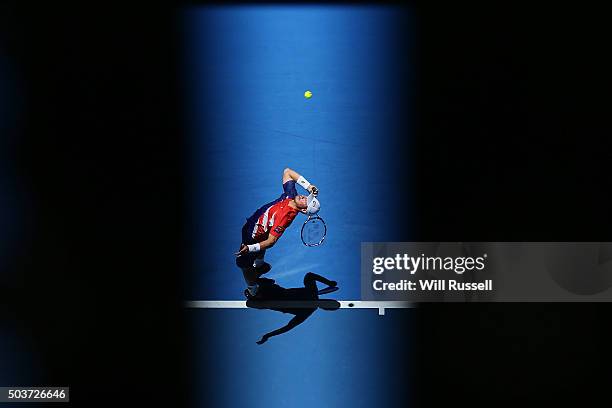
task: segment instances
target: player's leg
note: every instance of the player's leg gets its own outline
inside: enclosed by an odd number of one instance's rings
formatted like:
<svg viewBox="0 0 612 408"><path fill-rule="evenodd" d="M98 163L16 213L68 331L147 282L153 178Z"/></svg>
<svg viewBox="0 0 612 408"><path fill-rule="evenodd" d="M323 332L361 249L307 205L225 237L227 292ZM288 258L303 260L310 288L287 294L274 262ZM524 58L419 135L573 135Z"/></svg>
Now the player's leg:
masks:
<svg viewBox="0 0 612 408"><path fill-rule="evenodd" d="M252 266L257 269L257 273L260 275L267 273L271 268L269 264L264 261L265 250L253 254ZM256 225L250 222L244 224L242 231L242 243L245 245L255 244L256 242L252 235Z"/></svg>
<svg viewBox="0 0 612 408"><path fill-rule="evenodd" d="M256 270L253 266L254 261L255 257L254 254L246 254L241 256L236 259L236 265L242 270L245 281L248 285L252 284L256 280L257 276Z"/></svg>
<svg viewBox="0 0 612 408"><path fill-rule="evenodd" d="M255 254L247 253L236 258L236 264L242 271L247 286L251 284L256 278L253 270L253 263L255 258ZM248 245L252 243L252 239L249 232L249 225L247 222L242 229L241 243L238 249L241 249L244 245Z"/></svg>
<svg viewBox="0 0 612 408"><path fill-rule="evenodd" d="M259 275L255 267L255 261L259 255L258 253L247 253L236 258L236 265L242 270L243 276L247 286L247 290L253 297L257 291L257 285L256 280ZM241 245L247 245L256 243L252 237L252 233L254 226L253 224L246 222L242 229Z"/></svg>
<svg viewBox="0 0 612 408"><path fill-rule="evenodd" d="M264 261L265 254L266 250L264 250L257 253L256 254L253 265L255 268L257 273L257 277L258 277L270 271L272 266L268 263Z"/></svg>

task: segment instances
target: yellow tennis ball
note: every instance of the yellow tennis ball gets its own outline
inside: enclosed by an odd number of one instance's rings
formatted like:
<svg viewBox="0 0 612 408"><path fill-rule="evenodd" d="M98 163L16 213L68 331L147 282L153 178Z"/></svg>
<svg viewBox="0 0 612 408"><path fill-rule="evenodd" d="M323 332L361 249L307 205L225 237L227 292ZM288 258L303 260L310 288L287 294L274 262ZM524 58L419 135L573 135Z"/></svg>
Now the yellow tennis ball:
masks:
<svg viewBox="0 0 612 408"><path fill-rule="evenodd" d="M306 99L310 99L312 96L313 95L311 91L310 90L306 90L308 91L305 91L304 96Z"/></svg>

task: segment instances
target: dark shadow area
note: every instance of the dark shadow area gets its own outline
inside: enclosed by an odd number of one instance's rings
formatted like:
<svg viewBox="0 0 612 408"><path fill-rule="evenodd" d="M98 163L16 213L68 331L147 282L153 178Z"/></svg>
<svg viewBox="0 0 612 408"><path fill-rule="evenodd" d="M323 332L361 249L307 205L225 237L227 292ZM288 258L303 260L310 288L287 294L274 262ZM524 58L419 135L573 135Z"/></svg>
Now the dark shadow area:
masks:
<svg viewBox="0 0 612 408"><path fill-rule="evenodd" d="M404 222L405 240L426 241L564 241L607 242L612 239L609 200L602 199L611 186L610 163L610 121L603 109L610 67L603 52L609 29L603 13L592 8L558 4L553 7L495 3L472 5L457 3L442 10L422 2L418 12L419 33L417 123L415 145L399 148L402 153L413 147L414 162L407 161L415 173L415 190L401 190L403 200L414 199L419 227L410 231ZM537 405L544 406L590 405L591 401L606 400L610 382L609 367L612 362L610 319L612 304L498 303L494 304L426 304L419 306L416 336L419 407L467 405L474 407Z"/></svg>
<svg viewBox="0 0 612 408"><path fill-rule="evenodd" d="M262 344L272 337L288 332L302 323L309 317L319 308L326 310L336 310L340 308L340 302L330 299L319 299L317 282L323 283L329 287L337 287L337 282L329 280L312 272L308 272L304 277L304 287L289 288L285 288L277 284L273 279L264 278L258 277L257 281L259 288L257 296L248 298L247 307L258 309L264 309L278 311L284 313L294 314L294 316L285 326L265 334L262 337L257 343Z"/></svg>
<svg viewBox="0 0 612 408"><path fill-rule="evenodd" d="M46 386L70 386L70 404L76 406L111 406L120 399L125 405L160 405L187 406L186 382L188 341L183 323L181 284L182 188L180 123L175 120L175 57L173 8L166 4L93 6L84 4L42 3L33 8L24 2L10 1L0 4L0 72L0 93L12 92L2 110L0 185L3 253L0 257L0 371L1 385ZM156 392L133 392L137 389Z"/></svg>

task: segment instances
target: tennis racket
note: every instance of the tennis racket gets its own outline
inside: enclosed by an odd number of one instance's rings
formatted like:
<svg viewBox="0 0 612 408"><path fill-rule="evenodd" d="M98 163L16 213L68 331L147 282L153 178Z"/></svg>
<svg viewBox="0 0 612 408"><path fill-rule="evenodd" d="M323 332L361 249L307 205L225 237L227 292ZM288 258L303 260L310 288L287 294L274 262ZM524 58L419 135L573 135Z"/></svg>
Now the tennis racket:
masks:
<svg viewBox="0 0 612 408"><path fill-rule="evenodd" d="M304 245L311 247L313 247L321 245L325 239L327 231L326 225L322 218L317 215L315 216L309 216L307 220L304 223L301 230L301 238Z"/></svg>

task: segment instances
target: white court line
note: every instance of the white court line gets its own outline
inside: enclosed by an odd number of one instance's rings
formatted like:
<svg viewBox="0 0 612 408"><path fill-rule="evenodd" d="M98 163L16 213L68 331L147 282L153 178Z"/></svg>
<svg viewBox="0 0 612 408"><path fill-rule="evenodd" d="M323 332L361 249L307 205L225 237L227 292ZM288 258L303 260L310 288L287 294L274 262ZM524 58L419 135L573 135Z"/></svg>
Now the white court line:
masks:
<svg viewBox="0 0 612 408"><path fill-rule="evenodd" d="M385 309L398 308L404 309L407 308L413 308L415 304L404 301L362 301L340 300L340 308L355 309L378 309L378 315L385 315ZM203 308L224 309L247 308L246 301L242 300L237 301L219 300L213 300L209 301L189 301L185 302L185 307L190 308ZM301 304L295 304L294 307L305 307L301 301Z"/></svg>

